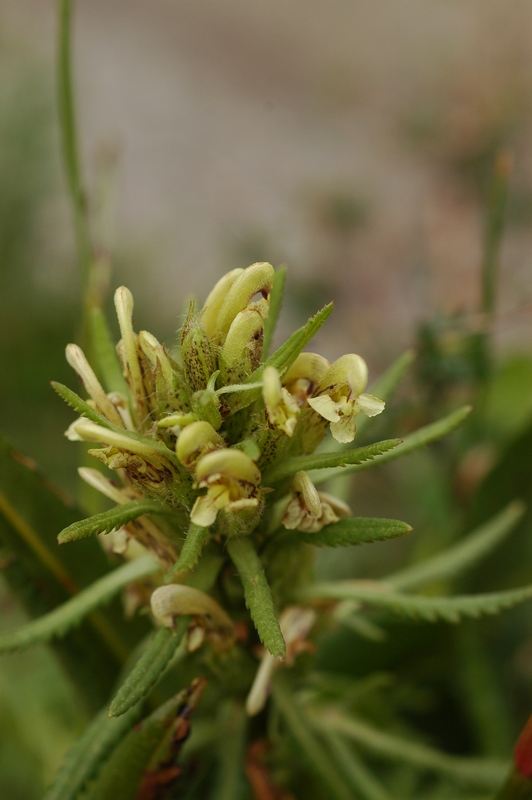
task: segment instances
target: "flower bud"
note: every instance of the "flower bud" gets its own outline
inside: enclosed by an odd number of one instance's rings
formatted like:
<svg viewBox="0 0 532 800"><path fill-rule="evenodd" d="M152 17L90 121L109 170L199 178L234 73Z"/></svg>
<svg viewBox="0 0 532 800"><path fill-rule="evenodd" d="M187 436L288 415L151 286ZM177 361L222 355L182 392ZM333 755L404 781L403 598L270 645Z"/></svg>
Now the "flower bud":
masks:
<svg viewBox="0 0 532 800"><path fill-rule="evenodd" d="M224 275L216 284L209 294L202 310L201 315L201 323L210 338L214 336L217 321L220 310L230 289L237 279L245 271L239 268L231 271Z"/></svg>
<svg viewBox="0 0 532 800"><path fill-rule="evenodd" d="M254 308L247 308L237 314L230 327L222 349L222 380L227 383L239 383L244 381L259 364L262 356L263 332L264 321L260 312Z"/></svg>
<svg viewBox="0 0 532 800"><path fill-rule="evenodd" d="M124 286L120 286L115 293L115 305L122 338L123 347L121 352L124 375L131 391L133 403L137 418L137 422L142 422L146 416L147 408L144 385L137 350L137 337L133 330L132 319L134 304L132 293Z"/></svg>
<svg viewBox="0 0 532 800"><path fill-rule="evenodd" d="M216 360L211 338L199 322L195 320L190 325L182 338L181 350L183 366L187 381L192 391L205 389L212 374L216 369Z"/></svg>
<svg viewBox="0 0 532 800"><path fill-rule="evenodd" d="M321 355L308 352L304 352L299 355L283 377L282 384L295 399L300 407L305 406L308 398L313 394L330 365L329 361Z"/></svg>
<svg viewBox="0 0 532 800"><path fill-rule="evenodd" d="M223 342L236 315L247 307L254 295L260 292L263 296L267 296L271 290L273 284L274 270L270 263L264 262L259 262L245 269L237 278L227 293L218 315L214 335L216 341Z"/></svg>
<svg viewBox="0 0 532 800"><path fill-rule="evenodd" d="M163 625L167 627L174 627L176 615L189 615L195 618L197 623L203 627L207 635L211 635L219 649L230 647L233 643L235 638L235 630L232 620L215 600L207 594L191 586L172 584L159 587L152 593L150 602L153 615Z"/></svg>
<svg viewBox="0 0 532 800"><path fill-rule="evenodd" d="M208 422L204 421L191 422L192 423L184 428L179 435L176 445L176 453L179 460L187 469L193 471L197 461L201 457L216 449L224 447L224 442L222 438Z"/></svg>

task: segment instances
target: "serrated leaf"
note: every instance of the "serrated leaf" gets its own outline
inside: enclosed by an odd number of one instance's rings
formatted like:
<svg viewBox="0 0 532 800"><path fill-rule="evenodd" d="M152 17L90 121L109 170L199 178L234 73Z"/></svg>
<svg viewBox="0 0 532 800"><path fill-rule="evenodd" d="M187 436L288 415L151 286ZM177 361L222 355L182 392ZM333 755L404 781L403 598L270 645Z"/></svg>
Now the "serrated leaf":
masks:
<svg viewBox="0 0 532 800"><path fill-rule="evenodd" d="M366 518L361 517L357 518L353 517L340 520L339 522L325 526L322 530L315 533L309 533L301 531L292 531L283 536L283 540L300 541L319 547L332 547L357 545L378 541L382 541L404 535L413 530L406 522L390 519Z"/></svg>
<svg viewBox="0 0 532 800"><path fill-rule="evenodd" d="M179 575L192 570L196 567L209 534L209 528L201 527L191 523L186 536L185 542L182 549L176 564L169 570L165 576L164 581L169 583Z"/></svg>
<svg viewBox="0 0 532 800"><path fill-rule="evenodd" d="M110 570L108 559L97 541L90 538L79 543L76 548L58 548L56 540L57 532L80 518L82 512L41 476L32 462L12 449L10 445L0 438L0 544L7 548L10 556L2 571L3 576L30 616L39 617L57 607ZM62 639L52 641L52 647L89 709L97 712L107 700L122 664L131 649L146 632L147 620L137 619L125 623L121 604L116 600L106 609L105 616L98 611L93 612L78 629L73 629Z"/></svg>
<svg viewBox="0 0 532 800"><path fill-rule="evenodd" d="M521 502L515 502L506 507L503 511L487 523L478 528L461 541L432 557L387 576L384 580L398 590L412 589L443 578L452 578L464 570L473 566L501 542L511 531L524 514L525 507Z"/></svg>
<svg viewBox="0 0 532 800"><path fill-rule="evenodd" d="M157 682L175 654L184 637L190 620L188 616L177 619L174 630L165 627L158 630L152 638L146 649L129 674L114 698L109 708L109 717L118 717L126 713L144 698Z"/></svg>
<svg viewBox="0 0 532 800"><path fill-rule="evenodd" d="M404 436L401 443L388 452L384 453L374 460L358 464L349 465L344 468L340 468L329 470L321 470L314 472L311 476L313 482L317 484L334 479L341 476L376 466L406 455L450 434L463 423L472 410L471 406L463 406L450 414L434 423L423 427L411 434Z"/></svg>
<svg viewBox="0 0 532 800"><path fill-rule="evenodd" d="M361 720L352 718L332 708L327 710L320 709L309 713L308 717L318 731L324 728L357 742L362 748L382 758L408 763L418 768L447 775L457 782L468 785L496 789L504 778L508 770L508 762L501 760L450 755L422 743L410 740L403 735L399 736L376 728Z"/></svg>
<svg viewBox="0 0 532 800"><path fill-rule="evenodd" d="M71 800L80 796L89 781L96 777L103 763L108 760L117 745L140 717L142 709L140 705L127 712L119 719L110 719L107 712L107 708L103 709L92 721L74 745L68 752L62 765L59 770L53 783L45 793L43 800Z"/></svg>
<svg viewBox="0 0 532 800"><path fill-rule="evenodd" d="M286 280L287 271L285 266L281 266L275 271L273 285L269 295L269 312L264 324L263 356L267 358L271 344L281 308Z"/></svg>
<svg viewBox="0 0 532 800"><path fill-rule="evenodd" d="M110 423L108 419L93 408L75 392L68 387L56 381L52 381L51 385L54 390L61 398L66 403L81 416L85 417L95 423L111 430L118 430L115 426Z"/></svg>
<svg viewBox="0 0 532 800"><path fill-rule="evenodd" d="M104 765L98 778L91 788L84 800L142 800L153 796L153 787L158 785L157 774L160 766L166 766L166 760L172 765L190 727L185 724L197 706L206 683L204 679L196 679L189 688L170 699L128 733L115 749L110 758ZM169 778L175 779L179 774L178 769L171 776L167 769L165 788L171 788Z"/></svg>
<svg viewBox="0 0 532 800"><path fill-rule="evenodd" d="M128 389L117 354L115 345L112 340L106 318L101 308L93 308L89 316L91 349L94 355L96 370L102 377L104 386L108 392L119 392L128 398Z"/></svg>
<svg viewBox="0 0 532 800"><path fill-rule="evenodd" d="M401 439L389 439L351 450L339 452L319 453L288 458L276 464L266 471L263 476L263 485L271 485L294 475L300 471L308 471L320 469L333 469L339 467L344 469L351 465L359 465L366 461L375 460L381 461L384 454L401 444Z"/></svg>
<svg viewBox="0 0 532 800"><path fill-rule="evenodd" d="M97 607L107 602L123 588L130 583L148 576L158 571L161 566L150 556L145 556L121 566L104 576L63 604L52 611L23 626L16 631L0 636L0 652L7 652L27 647L34 644L48 641L52 638L62 636L71 628L80 623L81 620Z"/></svg>
<svg viewBox="0 0 532 800"><path fill-rule="evenodd" d="M172 513L157 502L148 500L139 500L123 504L104 512L99 513L88 518L74 523L61 531L57 538L59 544L65 543L82 539L94 534L107 533L124 525L146 514L167 514Z"/></svg>
<svg viewBox="0 0 532 800"><path fill-rule="evenodd" d="M243 585L246 603L262 643L274 657L284 659L286 652L286 648L283 636L275 613L271 591L258 555L249 539L245 537L227 539L227 550L230 557L237 569Z"/></svg>
<svg viewBox="0 0 532 800"><path fill-rule="evenodd" d="M500 592L461 596L441 597L403 594L388 590L385 583L371 587L355 581L339 581L335 583L319 583L308 590L308 594L314 597L323 597L342 600L355 600L373 606L379 607L394 613L433 622L440 620L455 623L466 617L477 618L484 615L492 615L526 601L532 598L532 586Z"/></svg>

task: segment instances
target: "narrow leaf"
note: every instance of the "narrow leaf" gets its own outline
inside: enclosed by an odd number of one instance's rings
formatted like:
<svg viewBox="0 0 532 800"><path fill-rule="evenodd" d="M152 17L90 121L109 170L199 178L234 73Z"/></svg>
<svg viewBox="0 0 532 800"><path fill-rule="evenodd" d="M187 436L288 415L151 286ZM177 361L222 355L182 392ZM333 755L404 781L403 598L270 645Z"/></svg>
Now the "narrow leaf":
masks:
<svg viewBox="0 0 532 800"><path fill-rule="evenodd" d="M115 346L112 340L106 318L101 308L93 308L90 313L91 343L96 365L103 379L104 386L108 392L119 392L128 398L128 390L117 355Z"/></svg>
<svg viewBox="0 0 532 800"><path fill-rule="evenodd" d="M327 789L327 796L336 800L353 800L353 794L340 775L336 767L324 751L323 744L316 736L303 709L295 702L293 694L279 675L273 683L272 692L278 712L282 715L285 722L309 768L322 782Z"/></svg>
<svg viewBox="0 0 532 800"><path fill-rule="evenodd" d="M196 567L209 534L209 528L201 527L191 523L182 549L176 564L169 570L164 579L165 583L171 582L179 575L192 570Z"/></svg>
<svg viewBox="0 0 532 800"><path fill-rule="evenodd" d="M441 597L403 594L387 590L386 584L370 586L354 581L339 581L335 583L323 583L314 585L307 593L312 596L343 600L354 600L385 609L391 612L432 622L440 620L455 623L464 617L476 618L484 615L495 614L532 598L532 586L500 592L450 597Z"/></svg>
<svg viewBox="0 0 532 800"><path fill-rule="evenodd" d="M61 544L85 538L94 534L107 533L124 525L145 514L167 514L171 513L157 502L148 500L139 500L127 503L97 514L88 518L74 523L62 530L58 537L58 543Z"/></svg>
<svg viewBox="0 0 532 800"><path fill-rule="evenodd" d="M71 800L78 797L89 781L97 775L102 765L111 755L114 749L140 716L141 707L140 705L125 714L118 720L109 718L105 707L92 721L74 745L68 752L62 765L53 783L44 796L43 800Z"/></svg>
<svg viewBox="0 0 532 800"><path fill-rule="evenodd" d="M430 558L387 576L384 580L398 590L413 589L433 581L445 578L452 578L459 573L475 564L501 542L511 531L524 514L524 505L518 501L509 505L499 514L487 523L479 527L464 540Z"/></svg>
<svg viewBox="0 0 532 800"><path fill-rule="evenodd" d="M268 485L278 482L294 475L300 471L307 471L319 469L333 469L339 467L343 469L349 465L359 465L367 461L375 459L381 462L383 454L402 444L400 439L385 440L352 450L339 452L319 453L288 458L276 464L263 474L263 484Z"/></svg>
<svg viewBox="0 0 532 800"><path fill-rule="evenodd" d="M353 748L349 748L338 734L330 731L324 731L332 754L345 778L350 784L354 793L363 800L392 800L392 797L363 762Z"/></svg>
<svg viewBox="0 0 532 800"><path fill-rule="evenodd" d="M259 372L262 376L265 366L272 366L281 371L288 369L302 351L311 340L324 323L331 313L334 307L334 303L330 303L308 320L306 324L292 334L264 364L250 376L250 382L258 379L257 376Z"/></svg>
<svg viewBox="0 0 532 800"><path fill-rule="evenodd" d="M269 352L281 308L286 280L287 271L285 266L282 266L275 271L273 285L269 297L269 311L264 326L263 353L265 359Z"/></svg>
<svg viewBox="0 0 532 800"><path fill-rule="evenodd" d="M332 547L357 545L395 538L413 530L407 523L391 519L365 518L344 518L336 523L325 526L321 531L314 533L309 533L301 531L292 531L283 536L283 541L288 540L301 541L319 547Z"/></svg>
<svg viewBox="0 0 532 800"><path fill-rule="evenodd" d="M189 617L181 617L176 622L175 630L165 627L158 630L154 635L148 646L118 691L109 708L109 717L119 717L127 712L146 696L159 679L176 652L183 639L189 624Z"/></svg>
<svg viewBox="0 0 532 800"><path fill-rule="evenodd" d="M195 679L188 689L172 698L131 730L115 749L110 758L103 767L99 776L84 800L137 800L155 797L154 788L170 789L172 782L179 776L179 770L170 771L189 728L187 723L198 704L205 686L205 679ZM160 769L166 767L166 772L160 773Z"/></svg>
<svg viewBox="0 0 532 800"><path fill-rule="evenodd" d="M47 641L56 636L62 636L72 627L76 625L94 609L108 601L129 583L141 579L158 571L161 566L150 556L145 556L121 566L101 578L59 607L25 625L16 631L0 636L0 652L6 652L26 647L33 644Z"/></svg>
<svg viewBox="0 0 532 800"><path fill-rule="evenodd" d="M310 713L309 718L317 730L328 729L356 742L364 749L379 756L394 761L405 762L419 768L447 775L458 782L468 785L482 787L495 790L500 784L509 768L507 762L494 759L461 757L447 754L418 742L380 730L360 720L349 717L333 709L321 710Z"/></svg>
<svg viewBox="0 0 532 800"><path fill-rule="evenodd" d="M83 416L97 424L112 430L119 430L109 422L109 420L93 408L75 392L66 386L56 381L52 381L51 386L62 399L81 416Z"/></svg>
<svg viewBox="0 0 532 800"><path fill-rule="evenodd" d="M401 443L388 452L384 453L374 460L358 464L349 465L344 468L315 472L310 476L315 484L331 480L337 477L366 469L399 458L440 439L450 434L463 423L472 410L471 406L464 406L434 423L423 427L411 434L404 436Z"/></svg>
<svg viewBox="0 0 532 800"><path fill-rule="evenodd" d="M261 641L273 656L284 659L286 652L285 642L274 609L272 595L260 560L249 538L240 537L227 540L227 547L228 552L239 573L243 585L246 602Z"/></svg>

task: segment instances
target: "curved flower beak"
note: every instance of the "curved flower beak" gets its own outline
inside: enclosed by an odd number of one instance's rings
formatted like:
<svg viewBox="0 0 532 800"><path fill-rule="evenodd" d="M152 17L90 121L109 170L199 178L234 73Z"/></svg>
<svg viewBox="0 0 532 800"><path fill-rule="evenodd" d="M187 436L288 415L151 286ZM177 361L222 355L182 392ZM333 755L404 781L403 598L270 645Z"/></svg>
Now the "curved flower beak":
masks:
<svg viewBox="0 0 532 800"><path fill-rule="evenodd" d="M252 460L241 450L223 448L208 454L199 460L196 469L196 485L200 488L207 488L207 494L197 498L191 512L191 521L202 527L208 527L214 523L219 510L223 509L229 512L236 512L256 509L259 504L258 493L261 477L261 473Z"/></svg>

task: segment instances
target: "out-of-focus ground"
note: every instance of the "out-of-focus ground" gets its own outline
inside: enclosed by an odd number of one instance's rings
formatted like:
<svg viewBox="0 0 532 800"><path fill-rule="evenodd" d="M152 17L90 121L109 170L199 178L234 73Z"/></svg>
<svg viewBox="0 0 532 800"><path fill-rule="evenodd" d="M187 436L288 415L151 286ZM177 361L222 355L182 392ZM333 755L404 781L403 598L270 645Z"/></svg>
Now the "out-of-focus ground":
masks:
<svg viewBox="0 0 532 800"><path fill-rule="evenodd" d="M195 3L172 0L87 0L77 3L75 25L75 76L84 161L88 175L94 175L94 157L103 144L120 149L116 241L119 264L117 279L124 280L161 319L160 328L171 331L184 296L197 291L202 297L213 280L227 268L260 259L290 264L292 296L305 309L334 297L341 343L330 326L321 339L330 357L354 348L382 364L409 341L414 323L436 309L476 311L483 222L490 162L499 145L509 146L515 158L511 205L501 267L500 332L505 342L531 341L532 179L531 49L532 9L529 3L480 0L473 2L344 2L204 0ZM1 12L5 83L18 86L29 61L39 70L47 92L53 92L55 2L5 0ZM43 202L39 231L66 252L71 243L70 220L58 180L55 192ZM72 283L72 250L59 266L56 259L35 259L36 280L44 292L61 292Z"/></svg>

